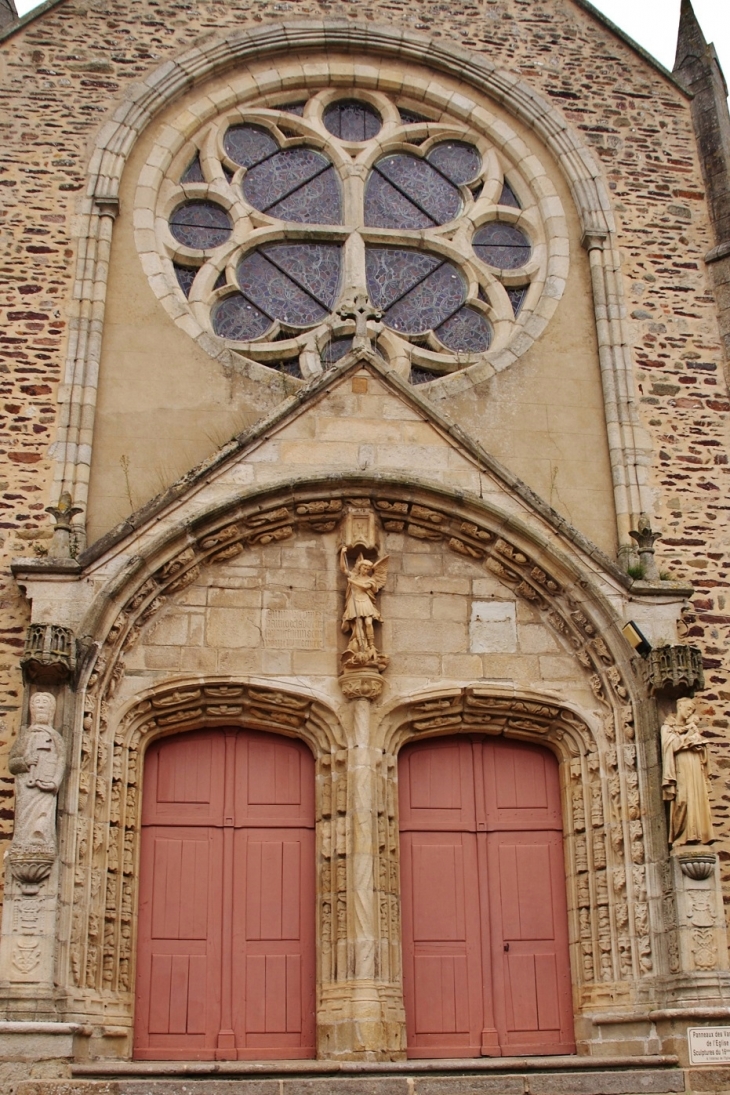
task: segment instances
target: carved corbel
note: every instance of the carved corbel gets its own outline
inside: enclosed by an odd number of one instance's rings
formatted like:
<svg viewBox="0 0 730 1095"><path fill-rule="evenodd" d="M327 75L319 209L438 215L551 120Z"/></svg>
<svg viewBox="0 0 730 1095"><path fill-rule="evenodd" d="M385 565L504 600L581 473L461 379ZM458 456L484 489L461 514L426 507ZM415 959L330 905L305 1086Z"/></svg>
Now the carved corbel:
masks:
<svg viewBox="0 0 730 1095"><path fill-rule="evenodd" d="M47 686L67 682L73 679L76 670L77 660L76 641L73 631L69 628L52 624L31 624L28 630L24 649L20 662L25 682Z"/></svg>
<svg viewBox="0 0 730 1095"><path fill-rule="evenodd" d="M653 648L643 663L645 678L648 692L652 696L662 695L665 699L675 699L685 696L693 696L695 691L704 689L702 653L700 649L691 645L677 644Z"/></svg>

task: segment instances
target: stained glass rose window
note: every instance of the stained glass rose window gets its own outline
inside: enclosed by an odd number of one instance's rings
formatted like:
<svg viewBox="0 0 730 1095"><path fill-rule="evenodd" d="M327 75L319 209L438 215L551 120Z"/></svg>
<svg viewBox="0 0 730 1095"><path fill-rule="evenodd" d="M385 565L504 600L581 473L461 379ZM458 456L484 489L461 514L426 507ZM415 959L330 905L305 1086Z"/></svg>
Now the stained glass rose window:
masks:
<svg viewBox="0 0 730 1095"><path fill-rule="evenodd" d="M264 96L218 114L180 147L158 203L158 234L176 289L202 330L243 356L306 377L335 366L352 350L356 319L348 301L366 294L373 307L368 329L373 349L417 384L493 358L508 346L532 314L546 283L548 250L538 194L486 131L425 101L421 104L373 91L362 91L352 88L290 91L286 99Z"/></svg>

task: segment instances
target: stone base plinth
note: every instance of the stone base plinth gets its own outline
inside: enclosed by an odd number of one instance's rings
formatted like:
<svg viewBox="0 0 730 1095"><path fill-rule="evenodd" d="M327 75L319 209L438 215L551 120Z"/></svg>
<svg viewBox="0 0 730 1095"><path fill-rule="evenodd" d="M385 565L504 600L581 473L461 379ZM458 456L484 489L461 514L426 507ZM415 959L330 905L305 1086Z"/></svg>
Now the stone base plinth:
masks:
<svg viewBox="0 0 730 1095"><path fill-rule="evenodd" d="M318 1019L318 1052L320 1057L340 1060L389 1061L405 1059L406 1036L404 1011L395 987L368 981L354 983L350 982L329 986L323 992L322 1006Z"/></svg>

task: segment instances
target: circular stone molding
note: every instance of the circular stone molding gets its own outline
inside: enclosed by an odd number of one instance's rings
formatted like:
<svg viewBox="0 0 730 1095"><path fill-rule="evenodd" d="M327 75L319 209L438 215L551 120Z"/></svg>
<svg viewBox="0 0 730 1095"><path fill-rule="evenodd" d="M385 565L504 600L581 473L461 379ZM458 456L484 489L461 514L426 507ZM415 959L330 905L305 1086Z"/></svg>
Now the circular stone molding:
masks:
<svg viewBox="0 0 730 1095"><path fill-rule="evenodd" d="M568 270L568 233L561 202L542 165L503 119L492 114L487 98L419 67L314 55L305 65L282 58L276 67L252 68L204 88L183 113L162 128L141 173L135 197L135 239L149 283L173 320L214 357L235 353L264 381L273 369L308 381L349 353L356 330L351 301L369 296L372 307L367 329L376 351L411 383L429 382L467 368L476 382L514 363L543 331L563 293Z"/></svg>

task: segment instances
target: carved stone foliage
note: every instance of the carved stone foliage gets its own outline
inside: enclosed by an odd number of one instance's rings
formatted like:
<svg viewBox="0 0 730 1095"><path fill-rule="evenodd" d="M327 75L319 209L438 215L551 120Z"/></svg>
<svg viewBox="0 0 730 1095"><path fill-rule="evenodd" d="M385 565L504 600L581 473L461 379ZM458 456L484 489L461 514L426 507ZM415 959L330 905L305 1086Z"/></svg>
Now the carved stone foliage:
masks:
<svg viewBox="0 0 730 1095"><path fill-rule="evenodd" d="M426 735L469 732L484 732L535 741L543 740L560 755L563 778L564 826L568 841L569 905L575 939L579 942L580 966L575 972L586 992L595 992L592 986L609 985L653 972L643 830L631 706L623 705L604 720L601 735L596 735L578 715L556 704L509 695L499 696L487 688L448 689L398 709L390 716L385 748L394 753L404 741Z"/></svg>
<svg viewBox="0 0 730 1095"><path fill-rule="evenodd" d="M318 769L319 794L318 798L320 831L320 866L319 889L321 946L319 955L321 978L323 984L346 980L348 976L347 919L347 885L346 864L347 842L347 756L345 750L337 750L321 758Z"/></svg>

